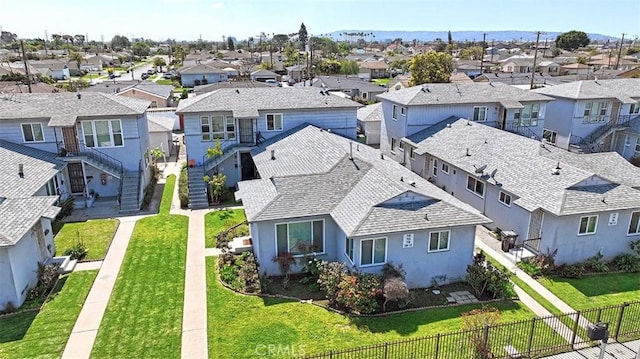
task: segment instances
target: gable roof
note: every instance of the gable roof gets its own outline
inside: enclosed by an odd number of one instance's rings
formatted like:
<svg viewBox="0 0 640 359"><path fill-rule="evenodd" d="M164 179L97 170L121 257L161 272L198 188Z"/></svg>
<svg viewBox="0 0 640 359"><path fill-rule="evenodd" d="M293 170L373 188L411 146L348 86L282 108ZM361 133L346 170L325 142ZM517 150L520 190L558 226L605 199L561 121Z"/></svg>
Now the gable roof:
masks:
<svg viewBox="0 0 640 359"><path fill-rule="evenodd" d="M510 103L532 101L550 101L552 98L540 94L510 86L502 83L484 82L472 83L433 83L410 87L378 95L378 99L388 100L403 105L438 105L472 103L503 103L507 108Z"/></svg>
<svg viewBox="0 0 640 359"><path fill-rule="evenodd" d="M132 98L96 93L81 93L79 100L77 94L65 92L59 93L33 94L15 94L8 100L0 98L0 120L33 119L49 119L48 126L71 126L75 124L77 119L81 117L106 116L136 116L144 114L151 102Z"/></svg>
<svg viewBox="0 0 640 359"><path fill-rule="evenodd" d="M336 96L324 94L317 88L273 87L251 88L238 89L226 88L193 97L180 101L176 113L193 113L217 111L228 111L248 109L252 110L278 110L301 109L352 108L363 106L356 102Z"/></svg>
<svg viewBox="0 0 640 359"><path fill-rule="evenodd" d="M282 220L309 216L330 215L348 236L366 236L391 232L489 223L488 219L476 210L453 197L391 159L382 158L379 151L370 147L307 124L284 137L271 139L251 152L262 179L239 182L236 196L242 199L249 221ZM275 159L271 160L271 150Z"/></svg>
<svg viewBox="0 0 640 359"><path fill-rule="evenodd" d="M3 224L0 227L0 247L13 245L17 243L42 217L53 219L60 211L59 207L53 206L58 197L50 196L36 196L38 197L16 198L7 198L0 202L0 220Z"/></svg>
<svg viewBox="0 0 640 359"><path fill-rule="evenodd" d="M261 69L259 70L258 70L251 72L251 76L280 76L274 72L265 69Z"/></svg>
<svg viewBox="0 0 640 359"><path fill-rule="evenodd" d="M238 89L244 88L267 87L274 87L270 85L263 82L255 81L228 81L224 82L221 82L195 86L193 91L198 95L214 91L219 89L226 88L240 88Z"/></svg>
<svg viewBox="0 0 640 359"><path fill-rule="evenodd" d="M640 191L633 188L640 188L640 170L629 163L616 153L577 154L549 145L542 146L540 142L484 125L461 119L454 122L417 144L416 154L421 155L427 153L453 165L491 185L495 185L517 196L512 202L530 211L540 208L556 215L563 215L633 208L640 208ZM552 174L558 166L558 174ZM489 174L496 170L494 178Z"/></svg>
<svg viewBox="0 0 640 359"><path fill-rule="evenodd" d="M170 132L173 130L173 126L175 121L173 118L164 116L159 116L151 114L147 114L148 126L148 130L150 133L161 132Z"/></svg>
<svg viewBox="0 0 640 359"><path fill-rule="evenodd" d="M319 87L323 86L329 90L358 89L363 92L384 92L387 88L367 81L360 80L359 78L350 78L342 76L318 76L312 80L312 86Z"/></svg>
<svg viewBox="0 0 640 359"><path fill-rule="evenodd" d="M625 79L589 80L575 81L558 85L532 90L535 92L549 96L579 100L589 99L615 98L624 103L637 103L632 98L640 99L640 79L632 78L623 78Z"/></svg>
<svg viewBox="0 0 640 359"><path fill-rule="evenodd" d="M382 121L384 117L382 109L382 103L377 103L373 104L357 109L357 120L366 122L373 121Z"/></svg>
<svg viewBox="0 0 640 359"><path fill-rule="evenodd" d="M119 95L133 90L137 90L165 99L169 98L173 94L174 86L170 85L166 85L158 84L154 82L150 81L141 81L129 87L120 90Z"/></svg>
<svg viewBox="0 0 640 359"><path fill-rule="evenodd" d="M206 74L226 74L226 72L212 65L208 64L196 64L196 65L180 69L179 72L182 75L195 74L193 75Z"/></svg>
<svg viewBox="0 0 640 359"><path fill-rule="evenodd" d="M362 61L364 62L359 62L358 64L360 68L369 69L386 69L390 66L383 61Z"/></svg>

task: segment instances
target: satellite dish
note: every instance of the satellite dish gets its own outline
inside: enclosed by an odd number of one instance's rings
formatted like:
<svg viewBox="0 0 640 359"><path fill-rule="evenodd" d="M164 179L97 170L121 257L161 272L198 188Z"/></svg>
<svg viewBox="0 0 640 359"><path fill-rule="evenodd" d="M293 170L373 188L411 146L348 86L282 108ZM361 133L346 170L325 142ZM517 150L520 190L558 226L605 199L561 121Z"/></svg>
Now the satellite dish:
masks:
<svg viewBox="0 0 640 359"><path fill-rule="evenodd" d="M482 173L487 166L488 165L483 165L479 167L478 166L475 170L475 173Z"/></svg>
<svg viewBox="0 0 640 359"><path fill-rule="evenodd" d="M494 178L497 172L497 168L495 169L490 173L490 177L493 178Z"/></svg>

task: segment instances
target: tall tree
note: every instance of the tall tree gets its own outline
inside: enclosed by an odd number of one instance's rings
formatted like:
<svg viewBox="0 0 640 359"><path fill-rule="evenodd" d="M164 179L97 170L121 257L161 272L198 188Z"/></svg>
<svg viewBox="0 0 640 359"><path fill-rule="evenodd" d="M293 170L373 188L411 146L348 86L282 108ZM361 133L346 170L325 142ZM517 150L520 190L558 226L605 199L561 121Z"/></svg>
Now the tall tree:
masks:
<svg viewBox="0 0 640 359"><path fill-rule="evenodd" d="M166 64L165 60L161 57L154 57L153 62L153 66L158 69L159 72L163 72L162 70L162 66L165 66Z"/></svg>
<svg viewBox="0 0 640 359"><path fill-rule="evenodd" d="M82 46L84 44L85 40L85 36L80 34L76 34L75 36L74 34L74 42L78 45Z"/></svg>
<svg viewBox="0 0 640 359"><path fill-rule="evenodd" d="M133 45L132 50L134 55L139 56L148 56L150 52L150 48L148 44L144 42L137 42Z"/></svg>
<svg viewBox="0 0 640 359"><path fill-rule="evenodd" d="M74 61L76 62L78 71L80 71L81 64L84 60L83 56L78 52L73 51L75 52L70 52L69 57L69 61Z"/></svg>
<svg viewBox="0 0 640 359"><path fill-rule="evenodd" d="M111 43L111 48L115 50L116 49L122 49L129 48L130 46L130 42L128 38L124 36L116 35L112 38Z"/></svg>
<svg viewBox="0 0 640 359"><path fill-rule="evenodd" d="M566 50L572 51L578 48L586 46L589 44L590 40L586 33L581 31L574 30L558 35L556 39L556 47Z"/></svg>
<svg viewBox="0 0 640 359"><path fill-rule="evenodd" d="M279 52L282 52L284 46L287 42L289 40L289 36L285 34L277 34L272 37L272 42L274 47L278 49Z"/></svg>
<svg viewBox="0 0 640 359"><path fill-rule="evenodd" d="M429 53L416 55L410 60L409 70L411 71L412 77L409 84L412 86L428 83L445 83L450 81L450 77L454 67L452 56L447 53L439 52L427 52Z"/></svg>
<svg viewBox="0 0 640 359"><path fill-rule="evenodd" d="M306 46L308 38L308 35L306 27L302 22L299 30L298 33L298 38L301 44L301 49L304 50Z"/></svg>
<svg viewBox="0 0 640 359"><path fill-rule="evenodd" d="M449 29L448 34L448 43L447 47L449 54L453 54L453 43L451 31Z"/></svg>
<svg viewBox="0 0 640 359"><path fill-rule="evenodd" d="M228 37L227 40L227 47L229 51L234 51L235 49L235 45L232 38L230 37Z"/></svg>

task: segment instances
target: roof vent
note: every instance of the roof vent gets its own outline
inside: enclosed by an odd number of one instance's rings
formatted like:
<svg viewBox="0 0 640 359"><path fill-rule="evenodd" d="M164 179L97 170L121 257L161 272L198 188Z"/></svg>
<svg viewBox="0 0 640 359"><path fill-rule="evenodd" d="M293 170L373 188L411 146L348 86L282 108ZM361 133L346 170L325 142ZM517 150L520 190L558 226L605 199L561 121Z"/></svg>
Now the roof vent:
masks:
<svg viewBox="0 0 640 359"><path fill-rule="evenodd" d="M561 168L559 162L557 162L557 165L555 169L558 170L562 169Z"/></svg>
<svg viewBox="0 0 640 359"><path fill-rule="evenodd" d="M240 93L239 89L236 89L236 93L239 94L240 94Z"/></svg>
<svg viewBox="0 0 640 359"><path fill-rule="evenodd" d="M350 160L353 160L353 142L348 143L350 144L350 148L349 157Z"/></svg>
<svg viewBox="0 0 640 359"><path fill-rule="evenodd" d="M469 148L466 148L466 156L471 156L469 152Z"/></svg>
<svg viewBox="0 0 640 359"><path fill-rule="evenodd" d="M400 181L403 182L404 182L403 176L401 176Z"/></svg>
<svg viewBox="0 0 640 359"><path fill-rule="evenodd" d="M431 91L430 90L428 86L427 85L423 85L421 88L421 92L422 91L426 93Z"/></svg>
<svg viewBox="0 0 640 359"><path fill-rule="evenodd" d="M18 164L18 174L20 178L24 178L24 165L22 164Z"/></svg>
<svg viewBox="0 0 640 359"><path fill-rule="evenodd" d="M76 93L76 95L77 99L81 99L81 95L79 91Z"/></svg>
<svg viewBox="0 0 640 359"><path fill-rule="evenodd" d="M416 182L414 181L410 181L409 184L410 185L414 187L416 187Z"/></svg>
<svg viewBox="0 0 640 359"><path fill-rule="evenodd" d="M384 160L384 154L381 153L380 156L381 159Z"/></svg>
<svg viewBox="0 0 640 359"><path fill-rule="evenodd" d="M556 168L554 168L551 173L553 175L558 175L560 174L560 170Z"/></svg>
<svg viewBox="0 0 640 359"><path fill-rule="evenodd" d="M271 152L271 160L275 160L275 150L272 149Z"/></svg>
<svg viewBox="0 0 640 359"><path fill-rule="evenodd" d="M606 204L606 201L604 196L601 201L603 201L601 202Z"/></svg>
<svg viewBox="0 0 640 359"><path fill-rule="evenodd" d="M320 90L320 94L324 96L325 96L325 94L323 90Z"/></svg>
<svg viewBox="0 0 640 359"><path fill-rule="evenodd" d="M467 126L471 126L471 124L469 120L466 120L466 124Z"/></svg>
<svg viewBox="0 0 640 359"><path fill-rule="evenodd" d="M449 123L447 123L446 126L447 128L451 128L453 126Z"/></svg>
<svg viewBox="0 0 640 359"><path fill-rule="evenodd" d="M429 220L427 212L426 214L425 212L424 219L428 221Z"/></svg>

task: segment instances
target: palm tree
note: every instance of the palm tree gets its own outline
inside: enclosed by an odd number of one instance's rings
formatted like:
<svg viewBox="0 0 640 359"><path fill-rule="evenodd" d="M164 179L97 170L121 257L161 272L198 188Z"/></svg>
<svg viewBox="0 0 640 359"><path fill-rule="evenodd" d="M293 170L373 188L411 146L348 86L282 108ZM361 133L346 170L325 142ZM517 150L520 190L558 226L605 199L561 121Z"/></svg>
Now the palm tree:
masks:
<svg viewBox="0 0 640 359"><path fill-rule="evenodd" d="M83 56L78 52L71 52L69 55L69 61L74 61L76 62L78 71L80 71L81 64L84 60Z"/></svg>
<svg viewBox="0 0 640 359"><path fill-rule="evenodd" d="M159 72L163 72L162 70L162 66L165 66L166 64L165 60L163 58L159 57L155 57L153 60L153 66L157 68L159 68Z"/></svg>

